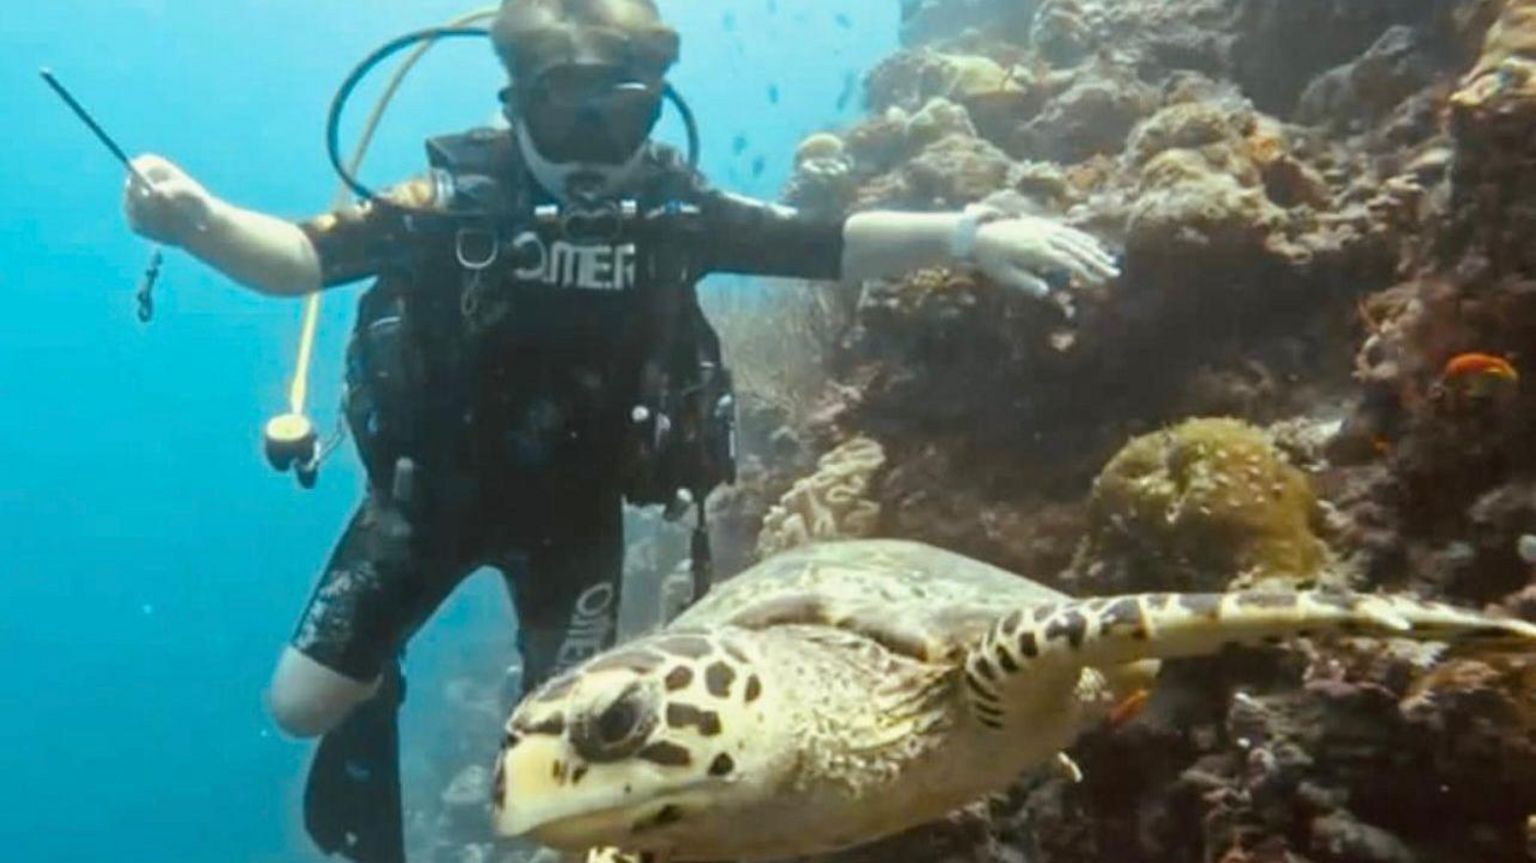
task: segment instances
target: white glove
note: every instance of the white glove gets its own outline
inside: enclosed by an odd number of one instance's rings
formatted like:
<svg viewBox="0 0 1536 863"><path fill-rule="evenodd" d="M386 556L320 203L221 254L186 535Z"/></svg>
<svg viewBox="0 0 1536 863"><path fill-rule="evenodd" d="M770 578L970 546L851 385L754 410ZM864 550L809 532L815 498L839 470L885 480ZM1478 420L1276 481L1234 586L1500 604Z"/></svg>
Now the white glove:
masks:
<svg viewBox="0 0 1536 863"><path fill-rule="evenodd" d="M1114 259L1091 235L1049 219L1025 215L1003 218L981 224L976 232L969 258L986 276L999 283L1041 298L1050 292L1050 286L1043 275L1056 271L1065 271L1084 284L1097 285L1121 275Z"/></svg>
<svg viewBox="0 0 1536 863"><path fill-rule="evenodd" d="M206 230L214 201L205 188L168 160L155 155L143 155L133 160L133 165L151 184L148 188L131 172L125 184L123 206L128 225L139 235L168 245L182 246L196 233Z"/></svg>

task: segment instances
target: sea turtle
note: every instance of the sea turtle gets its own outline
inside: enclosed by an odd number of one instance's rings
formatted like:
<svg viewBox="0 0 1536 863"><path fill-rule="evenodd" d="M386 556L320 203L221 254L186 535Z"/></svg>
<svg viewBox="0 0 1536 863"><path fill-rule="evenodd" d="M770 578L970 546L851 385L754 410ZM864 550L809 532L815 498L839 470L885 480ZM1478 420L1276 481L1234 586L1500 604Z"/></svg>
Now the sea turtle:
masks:
<svg viewBox="0 0 1536 863"><path fill-rule="evenodd" d="M606 847L654 860L768 860L825 852L859 845L931 820L1012 782L1027 768L1049 763L1079 735L1150 685L1160 659L1214 653L1227 643L1258 642L1331 631L1425 639L1500 641L1536 647L1536 626L1403 596L1331 592L1253 592L1131 595L1078 600L974 559L913 541L861 540L812 544L769 558L720 586L662 630L601 654L535 690L514 710L495 767L493 810L497 831L570 852Z"/></svg>

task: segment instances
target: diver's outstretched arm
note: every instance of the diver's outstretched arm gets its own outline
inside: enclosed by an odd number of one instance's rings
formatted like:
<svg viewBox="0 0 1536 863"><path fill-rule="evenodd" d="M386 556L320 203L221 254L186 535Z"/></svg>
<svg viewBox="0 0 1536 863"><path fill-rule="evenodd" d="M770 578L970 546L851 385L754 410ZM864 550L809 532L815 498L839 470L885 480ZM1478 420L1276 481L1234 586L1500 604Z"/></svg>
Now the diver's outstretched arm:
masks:
<svg viewBox="0 0 1536 863"><path fill-rule="evenodd" d="M318 255L308 237L293 223L234 206L217 198L170 161L155 155L142 155L133 161L134 167L154 184L149 188L131 175L124 190L124 212L131 228L142 236L184 249L243 286L260 293L275 296L300 296L317 290L321 284L321 268Z"/></svg>
<svg viewBox="0 0 1536 863"><path fill-rule="evenodd" d="M1033 216L1006 216L974 207L963 213L939 213L872 212L856 214L849 219L844 230L845 246L842 270L845 279L857 281L870 278L897 277L923 267L956 264L974 265L995 281L1036 296L1044 296L1050 290L1044 275L1061 270L1088 284L1098 284L1120 275L1114 260L1092 236L1055 221Z"/></svg>

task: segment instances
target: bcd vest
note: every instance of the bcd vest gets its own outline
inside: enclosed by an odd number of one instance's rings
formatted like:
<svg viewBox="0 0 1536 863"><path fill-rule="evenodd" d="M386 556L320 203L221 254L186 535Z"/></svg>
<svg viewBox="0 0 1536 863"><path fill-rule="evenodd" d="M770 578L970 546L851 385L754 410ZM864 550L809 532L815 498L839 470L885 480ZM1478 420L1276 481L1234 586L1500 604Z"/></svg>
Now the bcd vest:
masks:
<svg viewBox="0 0 1536 863"><path fill-rule="evenodd" d="M472 356L479 340L493 336L501 310L497 291L516 290L518 274L557 264L529 254L550 255L550 246L526 242L531 232L560 236L579 248L583 237L601 236L613 247L634 248L633 259L604 262L600 275L639 293L635 320L626 322L623 337L636 366L622 390L634 400L611 437L617 444L615 481L634 505L702 503L713 489L736 479L735 398L717 335L698 305L700 223L697 208L670 192L665 170L653 166L636 185L641 194L594 211L533 205L515 142L505 131L482 129L427 141L441 212L403 214L404 233L376 251L382 263L378 279L360 298L357 319L347 353L345 415L373 487L407 499L431 495L435 477L461 469L462 442L454 438L474 397Z"/></svg>

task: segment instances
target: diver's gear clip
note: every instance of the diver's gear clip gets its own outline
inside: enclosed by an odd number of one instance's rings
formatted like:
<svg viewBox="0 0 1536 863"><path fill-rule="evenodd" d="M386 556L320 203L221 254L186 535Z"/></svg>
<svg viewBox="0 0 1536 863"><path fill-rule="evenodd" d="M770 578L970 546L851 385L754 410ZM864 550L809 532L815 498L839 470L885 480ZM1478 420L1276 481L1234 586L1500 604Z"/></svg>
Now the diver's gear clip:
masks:
<svg viewBox="0 0 1536 863"><path fill-rule="evenodd" d="M153 291L159 277L164 259L162 249L156 246L153 250L149 261L141 278L136 292L137 308L137 317L143 323L148 323L152 320L154 312L154 300Z"/></svg>
<svg viewBox="0 0 1536 863"><path fill-rule="evenodd" d="M478 315L482 297L486 288L484 275L500 258L500 242L495 232L483 227L466 227L458 228L455 235L455 252L458 263L465 271L465 283L461 295L461 310L466 319L473 319Z"/></svg>
<svg viewBox="0 0 1536 863"><path fill-rule="evenodd" d="M456 256L460 265L468 270L477 271L485 270L495 264L500 254L500 245L494 232L486 228L462 227L456 232L455 245Z"/></svg>

